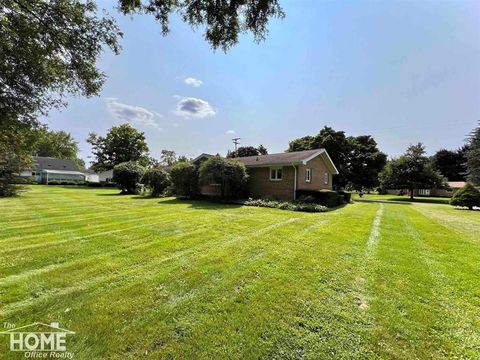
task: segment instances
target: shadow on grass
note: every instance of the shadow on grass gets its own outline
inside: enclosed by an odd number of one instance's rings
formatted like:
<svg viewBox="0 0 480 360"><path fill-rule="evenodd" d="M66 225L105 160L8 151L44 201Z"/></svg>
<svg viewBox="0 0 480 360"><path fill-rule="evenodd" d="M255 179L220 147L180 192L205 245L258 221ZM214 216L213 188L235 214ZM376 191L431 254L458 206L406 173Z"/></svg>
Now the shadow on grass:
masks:
<svg viewBox="0 0 480 360"><path fill-rule="evenodd" d="M234 208L238 208L243 206L242 204L228 203L219 202L202 199L188 199L168 198L159 202L159 204L183 205L188 204L190 207L198 209L215 210Z"/></svg>

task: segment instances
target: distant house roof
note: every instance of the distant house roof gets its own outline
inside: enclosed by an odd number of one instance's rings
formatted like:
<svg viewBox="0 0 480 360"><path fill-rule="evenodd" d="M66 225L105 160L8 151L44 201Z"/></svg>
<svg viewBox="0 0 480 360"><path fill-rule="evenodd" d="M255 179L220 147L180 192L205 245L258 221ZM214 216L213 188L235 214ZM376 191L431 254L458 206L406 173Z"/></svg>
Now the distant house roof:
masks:
<svg viewBox="0 0 480 360"><path fill-rule="evenodd" d="M289 152L256 156L240 157L235 159L243 163L248 167L259 167L287 165L294 165L305 164L309 161L318 156L322 156L330 171L334 174L338 174L338 171L332 161L325 149L313 149L315 150L310 150L294 152Z"/></svg>
<svg viewBox="0 0 480 360"><path fill-rule="evenodd" d="M58 170L75 171L79 171L78 167L73 160L60 159L49 157L33 157L33 159L36 164L36 169L41 170Z"/></svg>
<svg viewBox="0 0 480 360"><path fill-rule="evenodd" d="M460 188L466 185L466 182L462 181L450 181L452 182L448 182L448 186L451 188Z"/></svg>
<svg viewBox="0 0 480 360"><path fill-rule="evenodd" d="M194 165L195 164L199 162L203 159L207 159L215 156L210 154L204 153L202 153L202 154L198 156L194 159L191 161Z"/></svg>

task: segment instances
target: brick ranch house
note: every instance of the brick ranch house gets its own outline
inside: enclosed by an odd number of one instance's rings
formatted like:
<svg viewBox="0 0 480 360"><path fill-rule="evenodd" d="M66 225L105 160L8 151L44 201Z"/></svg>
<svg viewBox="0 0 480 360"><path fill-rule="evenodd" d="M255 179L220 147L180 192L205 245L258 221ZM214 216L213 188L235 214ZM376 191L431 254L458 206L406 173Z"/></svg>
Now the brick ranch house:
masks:
<svg viewBox="0 0 480 360"><path fill-rule="evenodd" d="M245 164L249 175L248 188L250 195L254 197L270 197L282 200L291 201L296 199L296 190L313 190L332 189L332 176L339 173L325 149L316 149L304 151L281 153L237 158L235 159ZM202 195L219 195L219 184L210 184L201 188ZM199 165L207 159L213 156L209 154L203 154L192 160L192 164Z"/></svg>

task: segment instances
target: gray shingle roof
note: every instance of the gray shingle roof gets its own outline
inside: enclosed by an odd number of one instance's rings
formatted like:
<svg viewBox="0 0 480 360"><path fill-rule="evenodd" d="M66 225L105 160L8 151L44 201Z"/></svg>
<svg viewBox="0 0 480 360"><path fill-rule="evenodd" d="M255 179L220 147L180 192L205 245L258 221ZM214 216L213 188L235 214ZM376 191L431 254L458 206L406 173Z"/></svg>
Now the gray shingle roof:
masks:
<svg viewBox="0 0 480 360"><path fill-rule="evenodd" d="M79 171L78 167L74 161L72 160L59 159L50 157L33 157L33 159L36 164L36 170L56 170L75 171Z"/></svg>
<svg viewBox="0 0 480 360"><path fill-rule="evenodd" d="M273 154L254 156L235 158L239 161L243 163L247 166L266 166L286 164L296 164L301 162L318 153L321 149L313 149L315 150L310 150L294 152L290 152Z"/></svg>

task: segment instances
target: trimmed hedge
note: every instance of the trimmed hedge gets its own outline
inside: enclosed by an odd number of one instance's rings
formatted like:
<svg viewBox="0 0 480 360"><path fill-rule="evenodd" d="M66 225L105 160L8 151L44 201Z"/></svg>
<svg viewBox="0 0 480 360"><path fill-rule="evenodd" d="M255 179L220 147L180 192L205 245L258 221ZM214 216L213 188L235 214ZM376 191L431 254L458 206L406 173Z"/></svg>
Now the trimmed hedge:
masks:
<svg viewBox="0 0 480 360"><path fill-rule="evenodd" d="M339 206L345 203L350 202L351 198L351 194L344 191L338 192L330 190L322 190L318 191L312 190L297 190L297 198L308 197L314 199L314 202L325 206L330 207L328 208Z"/></svg>
<svg viewBox="0 0 480 360"><path fill-rule="evenodd" d="M78 180L50 180L48 183L48 185L84 185L88 184L84 181Z"/></svg>
<svg viewBox="0 0 480 360"><path fill-rule="evenodd" d="M118 187L117 184L110 182L101 181L99 182L89 182L87 185L90 187Z"/></svg>
<svg viewBox="0 0 480 360"><path fill-rule="evenodd" d="M324 206L312 203L306 203L298 202L294 203L288 202L277 201L261 199L255 199L249 198L243 205L250 206L273 208L284 210L296 211L311 212L325 212L329 210Z"/></svg>

